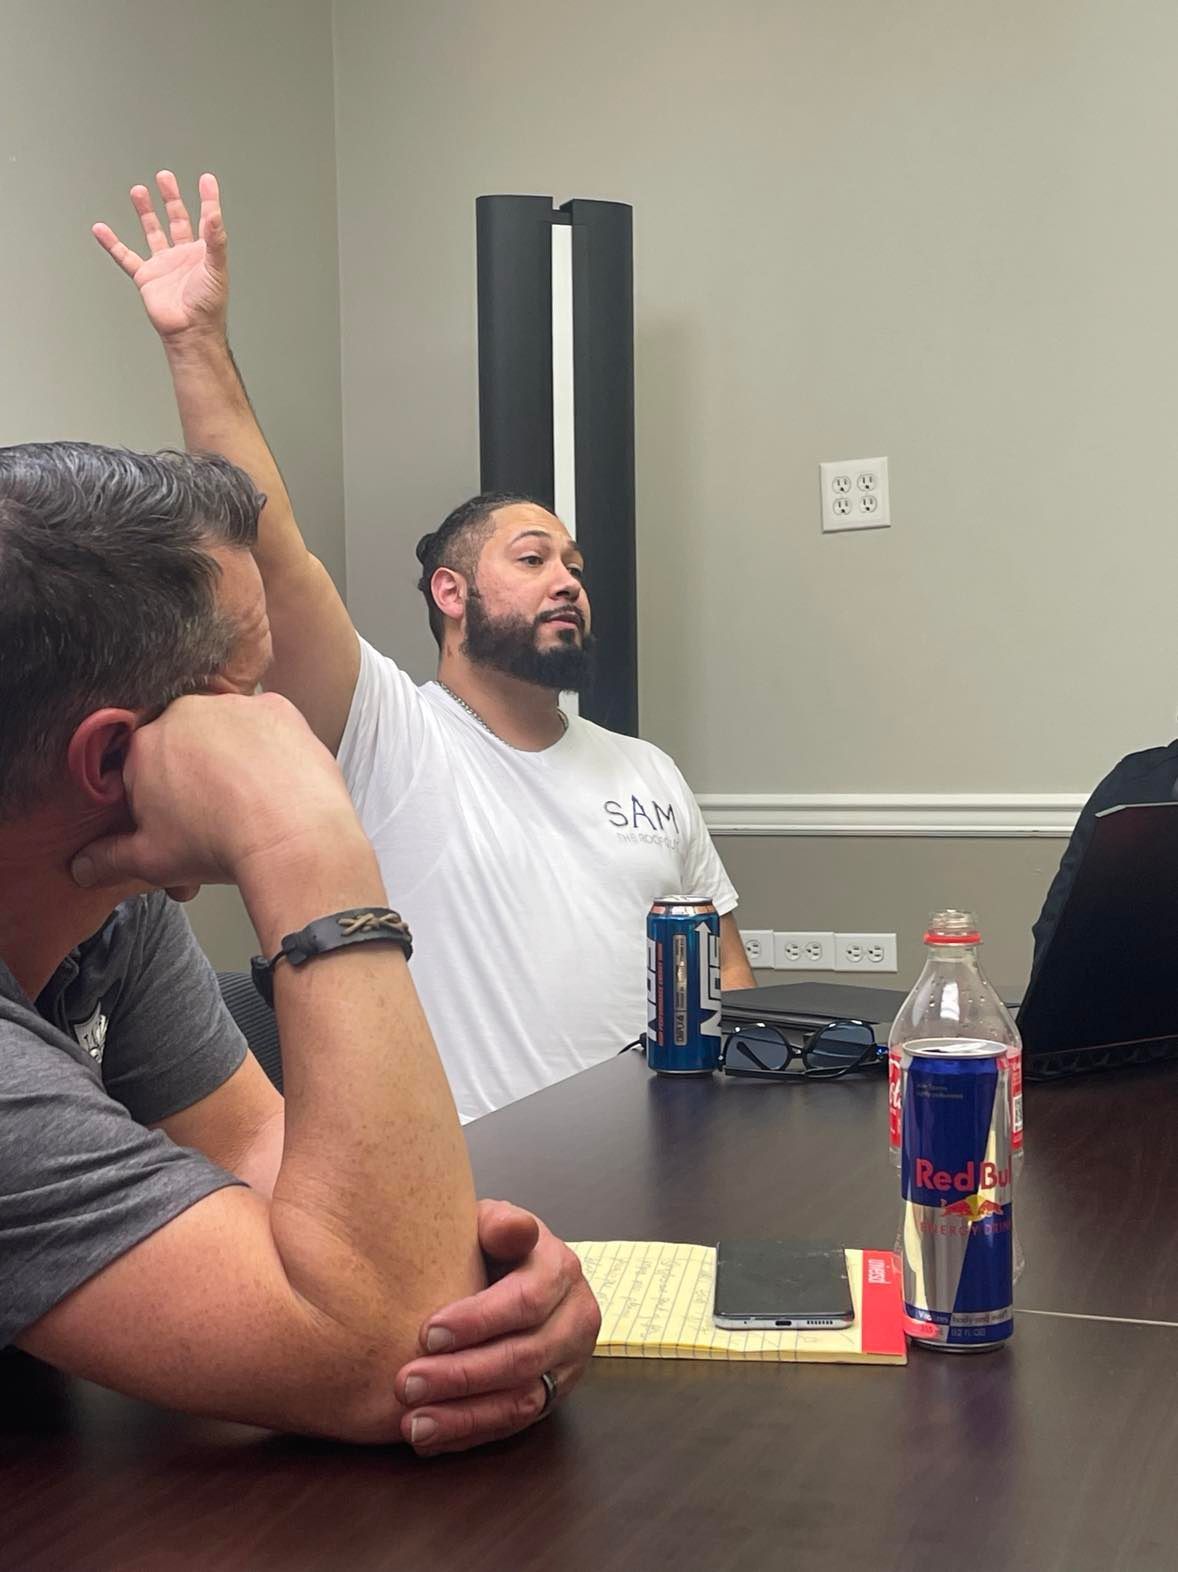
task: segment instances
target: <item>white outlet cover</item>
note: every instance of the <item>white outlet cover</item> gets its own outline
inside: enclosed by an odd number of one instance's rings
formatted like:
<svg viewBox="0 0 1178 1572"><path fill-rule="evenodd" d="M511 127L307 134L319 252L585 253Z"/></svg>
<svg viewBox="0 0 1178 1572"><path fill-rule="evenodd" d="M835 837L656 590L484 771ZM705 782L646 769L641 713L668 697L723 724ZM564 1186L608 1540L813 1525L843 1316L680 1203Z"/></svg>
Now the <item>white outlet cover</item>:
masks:
<svg viewBox="0 0 1178 1572"><path fill-rule="evenodd" d="M820 462L821 509L822 529L827 532L891 527L887 457Z"/></svg>
<svg viewBox="0 0 1178 1572"><path fill-rule="evenodd" d="M774 968L780 970L834 970L834 935L830 932L807 932L775 932L773 936Z"/></svg>
<svg viewBox="0 0 1178 1572"><path fill-rule="evenodd" d="M867 933L835 933L834 938L834 970L841 972L895 973L898 969L896 938L895 934Z"/></svg>
<svg viewBox="0 0 1178 1572"><path fill-rule="evenodd" d="M750 965L761 968L772 968L774 964L774 936L772 930L741 930L740 934Z"/></svg>

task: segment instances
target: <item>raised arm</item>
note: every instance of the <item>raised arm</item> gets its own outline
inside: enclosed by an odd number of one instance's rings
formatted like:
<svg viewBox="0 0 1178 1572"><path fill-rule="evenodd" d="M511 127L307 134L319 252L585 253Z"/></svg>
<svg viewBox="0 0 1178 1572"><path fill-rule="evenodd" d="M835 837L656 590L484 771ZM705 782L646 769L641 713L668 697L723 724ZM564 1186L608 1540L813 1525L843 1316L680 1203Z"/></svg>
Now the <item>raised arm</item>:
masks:
<svg viewBox="0 0 1178 1572"><path fill-rule="evenodd" d="M397 1371L418 1353L419 1325L435 1309L482 1287L472 1181L454 1107L405 963L392 945L349 947L296 968L284 963L274 973L286 1089L285 1144L271 1199L245 1188L222 1189L199 1200L92 1276L19 1336L20 1347L61 1367L124 1392L195 1412L361 1441L398 1440L405 1411L393 1393ZM336 767L289 705L277 697L200 696L181 700L136 734L124 769L134 833L88 848L75 878L126 888L129 878L171 888L210 880L239 884L265 953L274 954L283 935L335 910L386 904L385 890ZM133 1177L114 1167L107 1190L112 1216Z"/></svg>
<svg viewBox="0 0 1178 1572"><path fill-rule="evenodd" d="M172 378L186 445L192 450L222 454L248 473L267 500L261 516L255 554L265 586L275 657L266 685L293 701L331 752L338 750L359 670L359 644L347 610L324 566L307 550L278 466L255 417L227 340L228 281L227 245L216 177L205 173L200 180L200 217L196 237L174 173L161 170L156 179L170 228L165 234L146 186L136 185L129 194L140 220L148 254L145 258L126 246L106 223L93 225L95 238L135 283L149 319L162 340Z"/></svg>

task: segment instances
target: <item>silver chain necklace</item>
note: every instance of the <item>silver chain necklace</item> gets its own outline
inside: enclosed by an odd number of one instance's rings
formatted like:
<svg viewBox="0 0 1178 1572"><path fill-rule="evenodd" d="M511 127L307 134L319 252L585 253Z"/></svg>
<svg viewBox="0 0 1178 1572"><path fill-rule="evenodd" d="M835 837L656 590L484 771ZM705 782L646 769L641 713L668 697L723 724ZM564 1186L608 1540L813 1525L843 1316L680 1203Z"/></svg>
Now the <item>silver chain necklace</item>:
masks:
<svg viewBox="0 0 1178 1572"><path fill-rule="evenodd" d="M438 678L436 680L440 688L465 711L490 735L501 741L505 741L497 735L477 711L466 701L457 694ZM557 713L562 723L562 735L567 732L569 723L567 715L558 707ZM505 743L508 747L513 747L515 751L533 751L516 749L511 743Z"/></svg>

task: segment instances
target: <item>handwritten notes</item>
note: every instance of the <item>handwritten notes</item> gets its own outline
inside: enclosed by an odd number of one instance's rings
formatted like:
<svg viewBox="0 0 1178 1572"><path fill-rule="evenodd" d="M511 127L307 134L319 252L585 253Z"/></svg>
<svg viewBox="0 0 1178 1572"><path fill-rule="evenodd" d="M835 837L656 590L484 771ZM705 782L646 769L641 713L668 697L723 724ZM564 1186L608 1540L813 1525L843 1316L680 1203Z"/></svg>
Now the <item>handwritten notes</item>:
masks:
<svg viewBox="0 0 1178 1572"><path fill-rule="evenodd" d="M600 1305L603 1319L596 1354L604 1357L733 1360L898 1363L906 1363L896 1258L888 1252L846 1250L848 1272L856 1314L854 1326L844 1330L800 1331L726 1331L715 1327L712 1317L716 1251L711 1246L627 1241L572 1243Z"/></svg>

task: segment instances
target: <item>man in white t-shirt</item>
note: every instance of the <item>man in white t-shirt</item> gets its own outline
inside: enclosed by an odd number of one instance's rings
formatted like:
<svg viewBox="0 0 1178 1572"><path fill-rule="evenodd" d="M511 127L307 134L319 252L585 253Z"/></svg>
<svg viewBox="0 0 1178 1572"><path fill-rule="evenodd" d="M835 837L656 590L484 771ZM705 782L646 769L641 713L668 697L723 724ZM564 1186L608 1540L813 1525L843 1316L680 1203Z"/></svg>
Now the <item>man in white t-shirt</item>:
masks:
<svg viewBox="0 0 1178 1572"><path fill-rule="evenodd" d="M198 239L171 173L156 177L171 231L165 235L146 187L131 190L150 254L144 261L99 224L96 237L133 279L166 350L188 447L222 453L248 472L267 499L254 552L264 581L275 653L266 684L290 698L337 757L382 868L393 871L402 911L421 942L412 972L464 1121L478 1116L617 1053L646 1023L644 918L654 898L673 893L711 896L721 915L721 983L728 990L755 984L733 917L737 901L690 790L671 759L655 747L562 712L558 695L578 689L590 653L591 617L580 552L559 519L529 498L474 497L420 543L421 585L440 652L438 679L421 687L358 636L328 573L305 547L277 466L256 423L225 338L228 291L225 236L215 178L203 175Z"/></svg>

